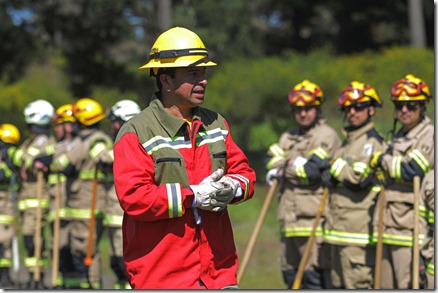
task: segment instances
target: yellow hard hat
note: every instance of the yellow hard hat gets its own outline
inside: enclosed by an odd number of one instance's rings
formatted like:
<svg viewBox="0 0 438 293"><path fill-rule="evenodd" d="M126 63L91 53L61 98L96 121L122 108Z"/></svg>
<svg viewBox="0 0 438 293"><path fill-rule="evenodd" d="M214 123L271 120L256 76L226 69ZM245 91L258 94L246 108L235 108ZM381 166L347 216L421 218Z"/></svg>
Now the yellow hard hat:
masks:
<svg viewBox="0 0 438 293"><path fill-rule="evenodd" d="M76 119L73 115L73 104L66 104L61 106L56 109L54 118L51 120L56 124L61 124L67 122L74 122L77 120Z"/></svg>
<svg viewBox="0 0 438 293"><path fill-rule="evenodd" d="M347 107L357 103L372 102L374 106L378 107L382 106L382 101L377 92L371 85L367 84L357 81L352 81L347 88L343 89L338 99L338 103L343 107Z"/></svg>
<svg viewBox="0 0 438 293"><path fill-rule="evenodd" d="M392 101L430 101L431 99L429 87L427 85L423 80L411 74L408 74L403 78L397 81L392 85L391 90Z"/></svg>
<svg viewBox="0 0 438 293"><path fill-rule="evenodd" d="M105 118L106 116L102 107L98 102L93 99L89 98L81 98L74 104L72 109L74 117L82 124L89 126L95 124Z"/></svg>
<svg viewBox="0 0 438 293"><path fill-rule="evenodd" d="M306 79L294 86L294 88L289 92L288 96L288 100L290 104L300 107L301 106L319 105L323 103L325 99L323 95L323 92L320 87L316 84Z"/></svg>
<svg viewBox="0 0 438 293"><path fill-rule="evenodd" d="M151 69L151 74L153 71L153 75L157 74L159 68L189 67L194 66L216 66L217 64L211 61L208 56L208 51L199 36L193 32L185 28L179 27L174 27L164 32L157 38L150 51L149 60L146 64L140 67L139 69Z"/></svg>
<svg viewBox="0 0 438 293"><path fill-rule="evenodd" d="M0 138L3 142L8 143L17 144L20 140L20 133L17 127L13 125L8 123L5 123L0 125Z"/></svg>

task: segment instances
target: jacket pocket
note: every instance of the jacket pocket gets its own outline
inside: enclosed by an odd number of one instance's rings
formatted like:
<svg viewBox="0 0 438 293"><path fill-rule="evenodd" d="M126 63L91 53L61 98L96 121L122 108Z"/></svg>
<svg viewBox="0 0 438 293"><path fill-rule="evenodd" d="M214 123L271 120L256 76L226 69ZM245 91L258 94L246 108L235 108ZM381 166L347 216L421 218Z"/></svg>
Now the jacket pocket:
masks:
<svg viewBox="0 0 438 293"><path fill-rule="evenodd" d="M185 171L185 163L181 158L177 157L162 157L156 159L155 164L155 179L157 184L159 185L164 183L177 182L177 181L183 184L185 183L181 181L181 174L185 174L184 169Z"/></svg>

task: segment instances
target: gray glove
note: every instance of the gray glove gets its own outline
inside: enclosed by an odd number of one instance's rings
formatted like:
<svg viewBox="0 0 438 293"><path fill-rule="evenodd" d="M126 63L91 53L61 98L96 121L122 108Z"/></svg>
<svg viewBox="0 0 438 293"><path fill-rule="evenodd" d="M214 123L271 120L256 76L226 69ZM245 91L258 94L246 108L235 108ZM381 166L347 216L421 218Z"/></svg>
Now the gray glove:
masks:
<svg viewBox="0 0 438 293"><path fill-rule="evenodd" d="M225 207L221 207L217 210L219 211L225 208L234 198L242 196L242 189L240 184L238 181L226 176L224 176L218 181L224 185L224 188L220 190L216 197L218 201L225 203Z"/></svg>
<svg viewBox="0 0 438 293"><path fill-rule="evenodd" d="M220 190L224 189L224 184L217 182L222 176L224 172L222 168L217 170L210 175L202 180L199 185L191 185L189 186L194 193L194 198L192 206L194 208L198 208L206 210L216 211L218 204L221 208L224 204L217 201L216 196Z"/></svg>
<svg viewBox="0 0 438 293"><path fill-rule="evenodd" d="M214 172L210 175L203 179L200 184L202 184L210 182L219 181L222 177L224 173L224 170L220 168Z"/></svg>
<svg viewBox="0 0 438 293"><path fill-rule="evenodd" d="M227 205L222 202L222 197L218 197L219 192L224 189L224 184L217 182L205 182L207 183L202 183L198 185L190 185L190 187L194 193L194 200L192 206L194 208L198 208L213 211L217 211L217 207L222 207Z"/></svg>

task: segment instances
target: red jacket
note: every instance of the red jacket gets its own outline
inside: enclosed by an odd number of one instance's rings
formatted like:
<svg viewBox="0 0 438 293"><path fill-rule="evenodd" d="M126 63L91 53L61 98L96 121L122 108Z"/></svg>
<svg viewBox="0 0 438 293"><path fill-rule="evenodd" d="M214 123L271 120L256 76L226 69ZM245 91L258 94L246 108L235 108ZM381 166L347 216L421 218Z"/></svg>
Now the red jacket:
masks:
<svg viewBox="0 0 438 293"><path fill-rule="evenodd" d="M114 174L116 191L121 205L124 211L123 232L124 259L129 280L132 288L200 289L204 288L217 289L236 284L237 258L232 229L227 210L220 212L214 212L199 210L202 220L201 225L196 225L192 208L193 193L188 186L192 184L198 184L219 167L223 167L227 175L239 181L243 190L243 196L232 201L233 204L250 199L253 195L253 185L256 179L254 170L250 168L246 157L239 147L233 141L226 121L218 114L200 107L196 109L191 130L186 122L165 112L160 101L157 99L152 101L150 106L126 123L119 132L114 149Z"/></svg>

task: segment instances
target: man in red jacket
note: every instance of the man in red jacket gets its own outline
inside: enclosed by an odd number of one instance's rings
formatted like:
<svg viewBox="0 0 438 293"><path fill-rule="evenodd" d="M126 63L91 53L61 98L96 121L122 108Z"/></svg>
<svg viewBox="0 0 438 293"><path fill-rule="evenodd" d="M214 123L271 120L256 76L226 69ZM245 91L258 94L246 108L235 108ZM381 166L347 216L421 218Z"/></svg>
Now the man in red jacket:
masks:
<svg viewBox="0 0 438 293"><path fill-rule="evenodd" d="M227 205L239 203L250 199L253 195L256 176L245 155L232 139L228 123L221 115L216 112L200 107L203 102L207 83L206 67L217 65L208 58L208 52L198 35L184 28L176 27L161 34L151 49L148 63L140 68L149 70L156 79L158 89L147 108L124 124L117 135L114 148L114 176L117 195L124 213L123 226L123 255L131 288L203 289L238 288L236 276L238 260Z"/></svg>

